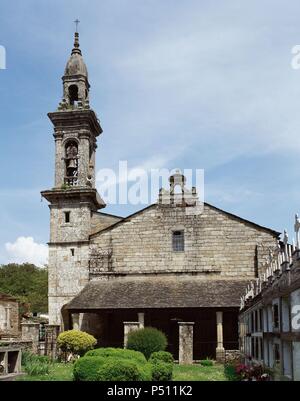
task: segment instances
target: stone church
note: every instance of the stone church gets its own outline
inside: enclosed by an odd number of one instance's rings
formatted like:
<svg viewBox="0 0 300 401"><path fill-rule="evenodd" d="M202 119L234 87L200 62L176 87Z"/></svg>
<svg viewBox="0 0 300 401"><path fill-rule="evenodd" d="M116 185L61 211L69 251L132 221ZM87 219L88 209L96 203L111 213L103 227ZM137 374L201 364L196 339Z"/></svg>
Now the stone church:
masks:
<svg viewBox="0 0 300 401"><path fill-rule="evenodd" d="M134 327L152 326L161 329L168 337L168 349L178 358L179 333L192 333L193 359L197 360L207 357L215 358L226 350L238 350L238 315L241 296L250 279L258 277L259 267L269 255L269 249L277 245L279 233L222 210L204 202L202 213L187 213L198 203L195 188L189 190L185 185L185 179L179 172L170 177L170 187L160 191L158 202L124 218L103 212L106 205L95 188L95 157L98 138L102 132L100 122L90 104L90 87L87 68L84 62L79 44L79 36L76 31L74 45L63 75L63 96L57 110L48 114L54 128L55 152L55 182L53 188L41 192L43 196L49 203L50 215L49 268L49 324L64 330L76 327L93 334L97 339L100 346L123 346L125 334ZM180 185L181 195L174 195L175 184ZM163 202L163 196L169 195L170 202Z"/></svg>

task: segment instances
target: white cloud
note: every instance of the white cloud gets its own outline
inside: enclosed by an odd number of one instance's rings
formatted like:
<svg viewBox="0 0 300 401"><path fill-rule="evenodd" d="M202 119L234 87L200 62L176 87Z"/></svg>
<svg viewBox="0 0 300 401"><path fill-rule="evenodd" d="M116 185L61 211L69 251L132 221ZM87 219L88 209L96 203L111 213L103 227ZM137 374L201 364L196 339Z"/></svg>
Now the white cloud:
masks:
<svg viewBox="0 0 300 401"><path fill-rule="evenodd" d="M6 242L5 247L7 254L7 261L12 263L32 263L40 267L44 266L48 260L48 249L47 245L43 244L36 243L33 237L18 237L14 243Z"/></svg>

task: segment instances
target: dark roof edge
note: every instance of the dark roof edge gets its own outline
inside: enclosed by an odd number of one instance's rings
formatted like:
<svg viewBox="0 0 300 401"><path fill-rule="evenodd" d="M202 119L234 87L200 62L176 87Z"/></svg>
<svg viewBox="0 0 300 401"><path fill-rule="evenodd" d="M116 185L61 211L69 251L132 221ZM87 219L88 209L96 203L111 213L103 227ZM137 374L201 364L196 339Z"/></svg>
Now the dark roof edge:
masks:
<svg viewBox="0 0 300 401"><path fill-rule="evenodd" d="M97 235L104 232L114 228L119 225L129 220L139 214L140 214L146 210L158 205L155 203L150 205L149 205L142 209L126 217L122 217L121 220L109 226L90 235L90 238L92 238Z"/></svg>
<svg viewBox="0 0 300 401"><path fill-rule="evenodd" d="M117 218L122 219L124 219L124 216L120 216L109 213L103 212L94 211L93 214L102 215L104 215Z"/></svg>
<svg viewBox="0 0 300 401"><path fill-rule="evenodd" d="M270 228L263 226L260 225L249 220L243 218L232 213L226 211L217 207L206 202L205 201L205 205L206 205L227 215L231 217L239 220L245 223L259 228L266 231L270 232L278 237L281 235L281 232L279 232Z"/></svg>

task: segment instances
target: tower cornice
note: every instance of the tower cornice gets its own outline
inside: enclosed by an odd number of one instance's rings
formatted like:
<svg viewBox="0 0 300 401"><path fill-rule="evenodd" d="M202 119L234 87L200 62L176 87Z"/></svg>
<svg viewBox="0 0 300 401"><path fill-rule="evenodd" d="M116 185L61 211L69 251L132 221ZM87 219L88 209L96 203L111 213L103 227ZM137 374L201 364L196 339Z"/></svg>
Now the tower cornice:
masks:
<svg viewBox="0 0 300 401"><path fill-rule="evenodd" d="M51 203L51 206L63 202L65 203L71 200L75 200L81 203L87 203L92 204L94 210L97 210L106 206L105 202L103 201L98 192L95 188L75 187L70 187L72 188L62 189L54 188L54 189L42 191L41 194L47 201Z"/></svg>
<svg viewBox="0 0 300 401"><path fill-rule="evenodd" d="M89 130L93 132L95 136L99 136L103 131L101 127L100 122L95 112L90 109L86 110L82 109L74 109L70 110L66 110L53 112L48 113L48 116L55 128L55 131L60 135L59 131L62 131L67 128L84 130L83 129Z"/></svg>

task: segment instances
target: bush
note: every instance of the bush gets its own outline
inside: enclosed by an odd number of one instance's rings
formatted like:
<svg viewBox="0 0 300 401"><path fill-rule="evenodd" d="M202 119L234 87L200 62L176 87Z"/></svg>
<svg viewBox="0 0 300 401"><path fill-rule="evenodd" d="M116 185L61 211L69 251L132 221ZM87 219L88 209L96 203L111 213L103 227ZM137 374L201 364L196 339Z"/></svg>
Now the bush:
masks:
<svg viewBox="0 0 300 401"><path fill-rule="evenodd" d="M150 357L149 362L154 363L158 362L156 361L161 361L167 363L173 364L174 363L174 359L171 353L164 351L160 351L156 352L153 352Z"/></svg>
<svg viewBox="0 0 300 401"><path fill-rule="evenodd" d="M108 358L106 363L103 364L98 371L97 379L100 381L139 381L143 380L143 376L136 362L124 359L112 358Z"/></svg>
<svg viewBox="0 0 300 401"><path fill-rule="evenodd" d="M151 363L151 368L152 380L155 381L170 381L172 380L173 372L173 364L169 363L161 362L163 361L156 360L156 362L155 363Z"/></svg>
<svg viewBox="0 0 300 401"><path fill-rule="evenodd" d="M199 361L200 365L205 366L213 366L214 363L213 360L206 358L208 359L202 360Z"/></svg>
<svg viewBox="0 0 300 401"><path fill-rule="evenodd" d="M79 355L83 355L87 351L93 349L97 342L97 340L91 335L85 332L77 330L70 330L60 333L57 339L57 344L60 349L65 353L71 353Z"/></svg>
<svg viewBox="0 0 300 401"><path fill-rule="evenodd" d="M97 381L98 379L98 373L97 373L100 368L107 360L107 358L94 356L85 356L80 358L74 363L73 372L74 380L77 381Z"/></svg>
<svg viewBox="0 0 300 401"><path fill-rule="evenodd" d="M228 380L231 381L238 381L240 380L238 375L236 371L236 367L235 365L230 363L229 365L228 363L224 365L224 373Z"/></svg>
<svg viewBox="0 0 300 401"><path fill-rule="evenodd" d="M151 327L140 329L130 332L128 336L127 347L129 349L137 351L142 352L146 358L148 360L153 352L162 351L166 350L167 343L167 339L164 333Z"/></svg>
<svg viewBox="0 0 300 401"><path fill-rule="evenodd" d="M104 377L110 377L113 373L115 366L119 366L124 367L128 362L131 366L135 366L134 371L138 371L138 379L133 380L139 380L147 381L151 380L151 372L149 364L147 364L145 360L143 362L139 362L133 359L119 358L112 356L88 356L86 355L77 360L74 364L73 372L74 380L79 381L87 381L110 380L118 380L116 379L107 379ZM115 368L115 377L121 377L123 371L121 367L120 369ZM133 372L132 368L129 372ZM120 380L126 380L124 379L117 379ZM107 365L107 368L103 368ZM127 379L132 380L134 379Z"/></svg>
<svg viewBox="0 0 300 401"><path fill-rule="evenodd" d="M118 358L121 359L133 360L139 363L144 364L146 363L146 359L144 355L140 352L128 349L104 347L105 348L99 348L92 350L89 351L84 355L87 356L112 357Z"/></svg>

